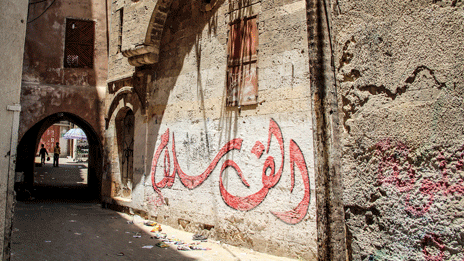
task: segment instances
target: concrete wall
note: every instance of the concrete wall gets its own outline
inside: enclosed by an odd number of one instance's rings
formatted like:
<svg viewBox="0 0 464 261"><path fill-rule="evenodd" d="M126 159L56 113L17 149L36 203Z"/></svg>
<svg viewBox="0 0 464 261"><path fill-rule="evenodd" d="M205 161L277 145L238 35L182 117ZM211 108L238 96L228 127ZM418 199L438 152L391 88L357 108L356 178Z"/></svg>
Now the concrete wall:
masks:
<svg viewBox="0 0 464 261"><path fill-rule="evenodd" d="M202 1L173 1L164 24L158 63L138 68L118 64L127 62L115 48L118 27L114 26L118 8L124 7L123 48L132 46L124 42L133 36L126 28L144 24L152 13L143 11L156 8L146 1L128 2L119 1L112 5L110 40L109 87L106 105L108 123L106 133L108 160L106 166L105 201L144 211L159 221L191 231L199 232L227 243L251 247L256 250L287 256L300 257L311 260L317 256L316 241L316 215L311 112L310 108L308 48L304 1L264 2L239 3L248 7L232 12L228 2L212 1L212 11L203 10ZM257 14L259 23L258 92L258 104L252 106L230 107L225 106L228 24L239 16ZM134 175L131 196L124 198L117 197L121 182L116 123L118 112L131 108L135 115ZM140 74L145 81L146 89L138 83ZM269 181L272 169L279 178ZM132 43L141 37L136 29ZM292 170L294 170L294 186L292 191ZM141 15L135 16L136 10L142 10Z"/></svg>
<svg viewBox="0 0 464 261"><path fill-rule="evenodd" d="M20 91L22 63L22 57L24 50L24 42L26 29L27 9L27 0L7 0L0 2L0 42L2 49L0 56L2 63L0 71L0 121L2 122L0 132L0 141L2 145L0 148L0 241L0 260L6 260L9 256L9 250L14 194L13 189L15 173L14 172L14 164L16 156L17 134L18 130ZM17 104L18 111L14 111L6 107Z"/></svg>
<svg viewBox="0 0 464 261"><path fill-rule="evenodd" d="M464 157L463 97L464 91L463 48L464 40L463 1L341 1L334 3L333 23L336 75L339 87L339 103L342 122L342 171L344 179L344 198L346 222L347 244L350 260L463 260L464 256L464 173L463 169Z"/></svg>
<svg viewBox="0 0 464 261"><path fill-rule="evenodd" d="M96 132L100 133L103 120L100 113L100 100L104 95L106 87L107 63L107 41L106 8L105 1L99 0L68 0L64 1L47 1L30 5L29 12L30 24L28 22L24 60L23 80L21 98L23 109L21 116L20 137L35 124L39 121L54 113L61 112L68 112L76 115L91 124ZM82 19L95 21L95 33L94 64L93 68L64 68L64 51L66 18ZM48 10L44 14L43 11L49 6Z"/></svg>

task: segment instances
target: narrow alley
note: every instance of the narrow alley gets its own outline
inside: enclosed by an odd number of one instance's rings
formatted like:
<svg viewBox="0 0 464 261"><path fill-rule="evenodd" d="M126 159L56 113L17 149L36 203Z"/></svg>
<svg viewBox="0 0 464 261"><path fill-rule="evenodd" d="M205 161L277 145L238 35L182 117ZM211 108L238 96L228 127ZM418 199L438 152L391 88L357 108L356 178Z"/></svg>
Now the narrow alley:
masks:
<svg viewBox="0 0 464 261"><path fill-rule="evenodd" d="M32 197L27 200L17 202L15 209L13 235L11 245L11 260L15 261L26 260L153 260L293 260L260 253L247 249L227 245L217 241L209 239L205 242L191 240L194 234L186 232L161 224L162 231L150 232L155 226L145 226L146 220L136 215L131 215L107 209L103 209L98 201L87 197L85 193L85 164L77 163L61 159L60 168L53 168L49 162L42 167L36 167L35 180L37 181ZM198 248L209 250L177 250L179 239L189 245L196 242ZM160 236L166 234L167 247L162 248L156 245L163 239L154 239Z"/></svg>

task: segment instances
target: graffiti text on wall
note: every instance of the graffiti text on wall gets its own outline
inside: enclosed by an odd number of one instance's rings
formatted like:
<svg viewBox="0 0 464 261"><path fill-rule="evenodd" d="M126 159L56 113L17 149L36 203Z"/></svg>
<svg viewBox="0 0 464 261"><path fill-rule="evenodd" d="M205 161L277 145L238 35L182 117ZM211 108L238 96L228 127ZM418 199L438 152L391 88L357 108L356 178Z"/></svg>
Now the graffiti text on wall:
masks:
<svg viewBox="0 0 464 261"><path fill-rule="evenodd" d="M406 210L412 214L417 216L421 216L428 212L434 201L435 197L439 194L446 196L457 194L464 194L464 180L460 180L456 184L451 184L449 179L450 169L447 164L449 164L442 151L436 158L436 162L441 173L441 180L435 181L426 178L422 180L419 190L421 195L415 194L413 190L416 183L416 168L411 164L412 160L410 156L410 149L404 143L400 142L393 144L390 139L386 139L377 143L376 154L381 157L378 167L378 179L381 184L388 184L396 186L399 192L407 193L404 199ZM463 170L464 162L464 145L453 154L456 159L454 166L455 170ZM416 197L423 196L426 202L422 205L412 204L412 196Z"/></svg>
<svg viewBox="0 0 464 261"><path fill-rule="evenodd" d="M199 186L208 178L224 155L233 150L240 150L242 145L242 139L238 138L231 140L224 145L204 172L196 176L191 176L182 171L179 165L176 153L174 132L172 135L172 147L171 151L172 155L173 169L171 173L171 155L167 146L169 142L169 129L161 136L161 142L155 152L152 163L151 174L152 185L154 189L162 199L161 189L166 187L171 188L174 184L176 173L182 184L188 188L193 189ZM228 168L234 169L246 187L250 187L237 163L229 159L225 160L220 171L219 186L221 195L225 203L232 208L237 210L246 211L253 209L261 203L266 197L270 189L274 187L279 181L282 175L285 161L284 152L284 141L279 125L271 118L269 128L267 149L266 153L269 153L272 136L277 140L280 150L281 155L280 162L280 166L277 170L274 156L268 156L265 161L262 171L262 181L263 187L257 192L251 195L243 197L233 195L227 191L223 184L222 177L223 172ZM309 207L310 195L310 183L309 176L305 159L298 145L294 140L290 140L289 149L291 184L290 192L292 192L295 184L295 165L301 173L304 186L304 196L300 203L292 210L280 212L271 211L271 213L284 222L290 224L295 224L300 222L305 216ZM164 176L162 180L158 182L154 181L159 159L164 151ZM257 141L251 151L259 160L265 151L265 147L261 142Z"/></svg>

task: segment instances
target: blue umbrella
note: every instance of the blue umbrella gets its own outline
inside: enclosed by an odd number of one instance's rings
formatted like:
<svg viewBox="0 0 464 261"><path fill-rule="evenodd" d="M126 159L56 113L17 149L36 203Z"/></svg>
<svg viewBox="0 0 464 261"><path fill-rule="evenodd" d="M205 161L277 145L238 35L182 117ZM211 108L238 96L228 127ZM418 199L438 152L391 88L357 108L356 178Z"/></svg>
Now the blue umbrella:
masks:
<svg viewBox="0 0 464 261"><path fill-rule="evenodd" d="M63 137L65 139L73 139L86 140L87 138L83 130L79 128L73 128L75 129L71 129L64 134Z"/></svg>

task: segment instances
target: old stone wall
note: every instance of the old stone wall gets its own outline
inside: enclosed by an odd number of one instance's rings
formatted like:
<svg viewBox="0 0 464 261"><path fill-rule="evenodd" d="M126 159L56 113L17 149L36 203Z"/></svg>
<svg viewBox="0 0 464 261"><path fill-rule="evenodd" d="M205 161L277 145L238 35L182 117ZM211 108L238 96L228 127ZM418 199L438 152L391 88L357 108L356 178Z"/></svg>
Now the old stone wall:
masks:
<svg viewBox="0 0 464 261"><path fill-rule="evenodd" d="M19 120L19 112L22 106L19 106L20 98L22 59L24 51L24 43L26 29L27 9L27 0L6 0L0 2L0 43L2 47L0 54L1 63L0 78L0 120L2 123L0 129L0 142L2 145L0 148L0 249L0 260L9 260L10 254L10 243L12 228L12 218L14 207L14 177L15 179L14 165L16 158L17 137Z"/></svg>
<svg viewBox="0 0 464 261"><path fill-rule="evenodd" d="M159 49L159 59L156 64L133 68L118 64L128 62L118 53L114 44L117 29L113 28L117 14L112 13L110 46L112 46L109 64L110 78L106 102L107 122L106 136L108 157L107 174L105 181L106 201L143 211L156 220L232 244L245 246L264 252L313 260L317 257L316 236L316 214L311 110L309 86L309 68L305 1L262 2L256 1L212 1L207 8L202 1L172 1L165 23ZM239 17L257 15L259 35L258 68L258 103L250 106L226 106L227 47L230 23ZM130 109L135 113L133 186L130 196L124 196L118 147L117 119L120 112L124 114ZM134 5L144 5L150 10L146 2L124 3L124 12L122 49L125 39L130 39L132 31L126 31L145 19L143 10L141 18L126 18L126 11ZM122 7L116 4L111 7L114 12Z"/></svg>
<svg viewBox="0 0 464 261"><path fill-rule="evenodd" d="M340 1L333 2L333 26L335 62L342 127L342 174L344 178L344 197L348 253L350 260L464 260L464 173L463 169L464 157L463 97L464 91L463 71L464 50L463 18L464 12L462 1Z"/></svg>
<svg viewBox="0 0 464 261"><path fill-rule="evenodd" d="M144 44L147 33L148 26L155 7L158 1L146 0L137 1L127 0L117 0L112 3L110 7L109 20L109 32L110 38L109 45L108 80L109 82L133 75L135 68L128 63L126 59L121 52Z"/></svg>

